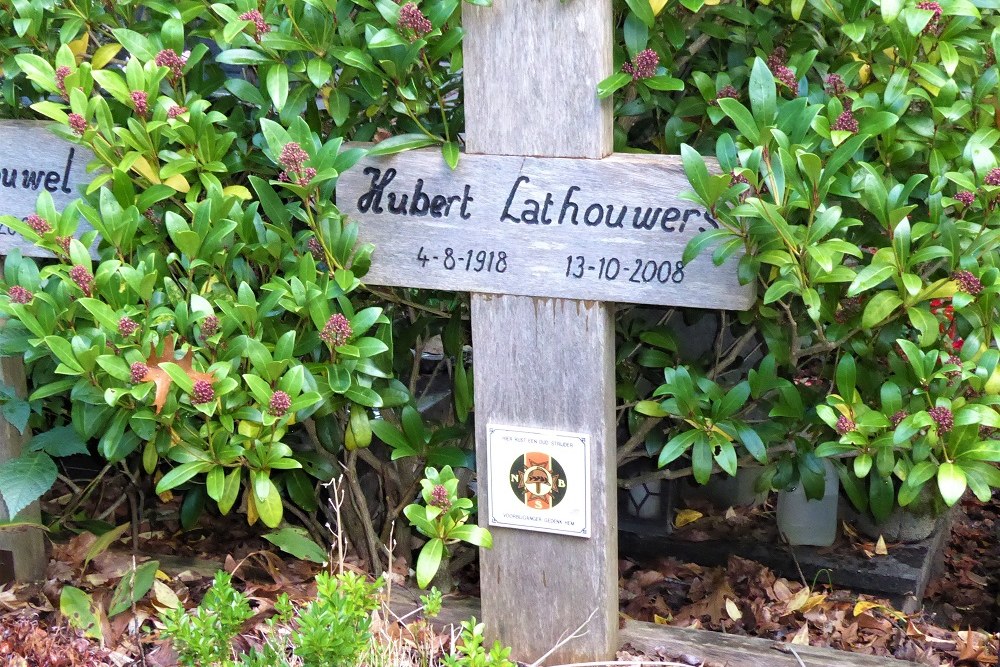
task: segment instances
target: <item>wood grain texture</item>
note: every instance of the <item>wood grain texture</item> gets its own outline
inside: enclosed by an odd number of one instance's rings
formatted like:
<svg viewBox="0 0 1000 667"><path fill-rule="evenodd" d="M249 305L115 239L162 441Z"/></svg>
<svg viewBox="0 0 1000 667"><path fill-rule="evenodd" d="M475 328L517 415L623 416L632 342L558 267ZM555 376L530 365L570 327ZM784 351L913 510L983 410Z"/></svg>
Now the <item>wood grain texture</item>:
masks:
<svg viewBox="0 0 1000 667"><path fill-rule="evenodd" d="M737 254L721 266L715 266L707 250L689 264L677 266L689 241L703 231L719 227L708 211L678 197L690 187L678 157L616 154L600 160L465 154L453 172L434 148L381 158L367 157L338 178L337 203L343 213L360 221L360 240L375 244L372 267L364 279L370 284L665 305L745 310L755 302L752 286L740 286L736 276Z"/></svg>
<svg viewBox="0 0 1000 667"><path fill-rule="evenodd" d="M683 656L691 657L690 664L700 664L705 661L725 667L881 667L902 667L911 663L884 657L857 654L825 647L790 645L786 643L765 639L628 620L620 632L621 647L628 646L652 656L661 655L664 662L675 661ZM440 614L428 621L438 630L446 630L472 617L481 618L481 606L479 598L446 596ZM416 593L395 588L391 605L394 615L401 617L419 608L421 604Z"/></svg>
<svg viewBox="0 0 1000 667"><path fill-rule="evenodd" d="M804 646L750 637L684 628L679 628L636 621L628 621L621 632L622 641L647 654L654 655L660 650L667 660L689 655L699 661L691 664L703 662L724 667L900 667L914 663L883 657L858 654L824 647Z"/></svg>
<svg viewBox="0 0 1000 667"><path fill-rule="evenodd" d="M611 99L600 101L595 93L597 84L612 73L612 33L614 22L610 1L602 0L495 0L490 8L463 5L464 90L467 150L474 153L602 158L612 152Z"/></svg>
<svg viewBox="0 0 1000 667"><path fill-rule="evenodd" d="M489 424L513 424L585 433L592 437L590 468L592 538L581 538L490 526L494 548L480 552L480 583L483 600L483 619L489 634L514 648L515 658L532 663L595 613L582 637L571 642L546 660L550 664L605 660L613 656L618 644L617 516L614 423L614 320L611 306L603 303L510 296L473 295L471 313L475 370L476 421L480 506L488 509L491 490L487 488L486 436ZM480 523L486 525L488 512L480 511Z"/></svg>
<svg viewBox="0 0 1000 667"><path fill-rule="evenodd" d="M44 579L47 563L43 533L37 530L23 530L19 531L0 531L0 552L8 552L12 555L14 580L21 582L37 581ZM0 463L18 456L30 434L21 435L15 427L0 416ZM19 396L26 395L26 384L23 360L18 357L1 357L0 362L0 382L14 388ZM41 521L40 507L37 502L22 510L18 517L30 521ZM6 507L0 497L0 521L10 520ZM0 329L5 321L0 320ZM0 579L0 584L6 583Z"/></svg>
<svg viewBox="0 0 1000 667"><path fill-rule="evenodd" d="M594 614L582 636L564 645L546 660L550 665L611 659L618 645L617 520L614 420L614 332L612 304L472 293L471 301L475 371L477 462L480 480L486 479L486 428L490 422L588 433L591 437L593 537L587 539L508 529L494 528L494 549L480 551L480 583L484 601L483 616L489 635L514 648L517 659L533 662ZM599 102L595 85L612 72L612 0L496 0L490 8L463 6L466 132L467 153L602 159L613 150L611 101ZM489 503L489 490L481 482L480 491Z"/></svg>
<svg viewBox="0 0 1000 667"><path fill-rule="evenodd" d="M92 153L85 148L71 144L51 133L49 122L2 120L0 124L0 215L11 215L22 219L35 211L35 204L39 194L46 191L51 194L57 210L62 210L68 202L79 196L80 186L89 183L92 177L86 170L87 163L94 158ZM51 253L39 248L5 225L0 224L0 255L7 255L16 247L26 256L51 257ZM82 220L77 231L77 236L93 229Z"/></svg>

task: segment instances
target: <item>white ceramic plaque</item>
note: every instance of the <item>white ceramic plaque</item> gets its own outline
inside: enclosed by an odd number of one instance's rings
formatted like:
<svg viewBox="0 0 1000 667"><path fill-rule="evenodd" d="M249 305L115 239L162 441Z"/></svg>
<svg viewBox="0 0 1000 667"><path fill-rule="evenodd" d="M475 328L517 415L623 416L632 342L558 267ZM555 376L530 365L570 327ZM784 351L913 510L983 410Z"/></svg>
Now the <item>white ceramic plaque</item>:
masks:
<svg viewBox="0 0 1000 667"><path fill-rule="evenodd" d="M545 429L490 425L487 429L488 493L489 525L584 537L590 537L590 435Z"/></svg>

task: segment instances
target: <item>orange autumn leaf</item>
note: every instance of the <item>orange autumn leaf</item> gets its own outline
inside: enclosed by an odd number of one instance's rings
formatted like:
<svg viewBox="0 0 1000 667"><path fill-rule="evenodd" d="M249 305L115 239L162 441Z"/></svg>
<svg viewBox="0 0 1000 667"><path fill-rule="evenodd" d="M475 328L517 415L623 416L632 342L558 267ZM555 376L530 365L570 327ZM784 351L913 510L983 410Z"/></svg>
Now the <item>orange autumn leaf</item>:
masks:
<svg viewBox="0 0 1000 667"><path fill-rule="evenodd" d="M168 362L176 364L195 382L202 380L213 383L215 379L213 373L206 373L194 370L192 366L193 353L190 349L179 359L175 359L175 344L173 335L169 335L164 340L163 351L160 355L156 353L155 345L151 345L150 355L146 361L147 371L140 381L155 383L156 391L154 403L155 411L159 415L165 403L172 381L168 373L160 367L161 363Z"/></svg>

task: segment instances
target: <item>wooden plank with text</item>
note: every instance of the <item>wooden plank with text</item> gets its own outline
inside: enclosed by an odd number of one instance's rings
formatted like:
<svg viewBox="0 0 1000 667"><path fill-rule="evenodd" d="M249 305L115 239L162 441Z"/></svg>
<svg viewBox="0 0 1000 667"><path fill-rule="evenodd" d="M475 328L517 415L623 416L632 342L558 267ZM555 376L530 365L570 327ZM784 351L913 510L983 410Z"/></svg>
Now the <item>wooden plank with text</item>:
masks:
<svg viewBox="0 0 1000 667"><path fill-rule="evenodd" d="M677 196L688 187L677 158L612 154L612 104L597 99L596 85L612 72L612 0L499 0L491 7L463 6L466 151L451 173L438 152L420 151L364 161L339 178L337 193L340 210L360 221L362 239L376 244L367 281L387 285L470 291L475 375L475 409L480 523L493 532L493 549L480 551L482 614L489 640L498 639L522 662L579 663L612 660L618 647L618 612L614 301L746 310L753 302L753 291L737 284L735 262L715 268L707 255L685 266L680 258L689 238L716 225L707 212Z"/></svg>
<svg viewBox="0 0 1000 667"><path fill-rule="evenodd" d="M366 158L340 177L338 190L341 212L364 221L359 239L375 244L380 256L365 279L368 283L425 288L709 308L748 308L753 300L752 287L739 285L735 268L738 256L717 267L707 252L685 267L681 256L691 237L719 226L708 211L678 197L689 185L677 157L617 154L601 160L468 154L462 157L456 170L449 169L435 148L380 158Z"/></svg>
<svg viewBox="0 0 1000 667"><path fill-rule="evenodd" d="M65 141L50 132L51 122L0 120L0 214L23 218L34 212L37 198L41 192L49 192L58 211L79 195L80 186L92 180L85 168L93 156L90 151ZM47 565L43 535L39 530L23 530L18 532L0 531L0 584L11 578L18 581L42 580ZM0 224L0 258L17 249L25 256L52 257L51 253L39 248L6 225ZM18 456L29 436L20 434L15 427L0 417L0 463ZM25 391L25 372L22 358L0 357L0 382L13 387L22 396ZM18 514L18 518L28 521L40 521L40 510L36 502ZM0 521L15 518L7 516L7 509L0 498ZM78 235L90 230L90 226L81 222Z"/></svg>
<svg viewBox="0 0 1000 667"><path fill-rule="evenodd" d="M52 123L36 121L0 120L0 215L11 215L22 219L35 211L35 205L40 192L50 193L58 211L79 195L79 186L90 182L92 176L86 172L86 165L94 157L88 149L74 145L53 134L50 130ZM51 253L38 247L7 226L0 224L0 255L6 255L16 248L25 256L50 257ZM89 225L81 221L76 236L91 230Z"/></svg>

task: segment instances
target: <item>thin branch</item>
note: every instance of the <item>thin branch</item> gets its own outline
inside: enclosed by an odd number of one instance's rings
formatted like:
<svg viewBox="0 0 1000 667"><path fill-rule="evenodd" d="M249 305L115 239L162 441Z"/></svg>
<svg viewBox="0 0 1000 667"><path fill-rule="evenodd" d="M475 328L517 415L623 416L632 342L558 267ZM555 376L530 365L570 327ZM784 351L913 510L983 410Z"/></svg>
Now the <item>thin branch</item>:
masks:
<svg viewBox="0 0 1000 667"><path fill-rule="evenodd" d="M554 646L529 666L530 667L539 667L547 657L571 641L586 635L585 627L591 622L598 612L598 608L594 608L588 617L572 632L558 641Z"/></svg>
<svg viewBox="0 0 1000 667"><path fill-rule="evenodd" d="M660 417L656 417L647 419L622 447L618 448L617 455L618 465L623 464L623 459L645 441L646 437L652 429L662 422L664 418Z"/></svg>
<svg viewBox="0 0 1000 667"><path fill-rule="evenodd" d="M724 359L718 360L709 374L709 378L714 380L733 364L740 355L745 345L752 340L759 333L755 325L750 327L730 348Z"/></svg>

